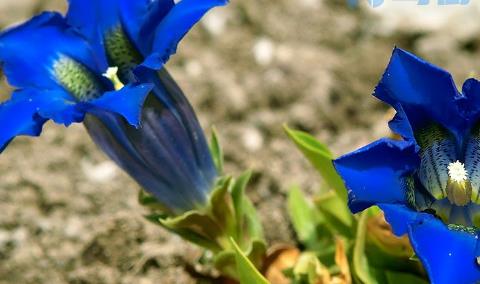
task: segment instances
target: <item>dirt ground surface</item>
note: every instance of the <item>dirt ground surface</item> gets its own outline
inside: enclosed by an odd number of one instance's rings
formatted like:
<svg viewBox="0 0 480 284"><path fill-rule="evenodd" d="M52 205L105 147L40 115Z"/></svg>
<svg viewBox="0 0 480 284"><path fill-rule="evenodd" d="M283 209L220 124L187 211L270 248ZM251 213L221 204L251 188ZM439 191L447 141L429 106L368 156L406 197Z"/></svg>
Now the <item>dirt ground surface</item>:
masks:
<svg viewBox="0 0 480 284"><path fill-rule="evenodd" d="M392 48L396 45L417 53L427 59L451 71L458 83L480 70L480 23L480 6L474 3L461 7L438 7L434 0L428 7L418 7L411 1L394 4L387 0L382 7L373 9L364 4L358 9L349 9L345 0L232 0L230 4L211 13L189 33L167 66L192 102L207 133L213 124L218 130L225 149L227 171L236 174L248 168L254 169L255 176L247 191L259 210L269 243L296 243L285 209L285 197L290 185L299 184L309 195L319 191L320 179L282 132L282 124L309 132L330 146L337 155L347 152L387 134L386 123L391 115L387 107L370 96L388 61ZM111 162L93 145L81 124L67 128L49 123L40 138L17 138L0 157L0 283L195 283L195 279L187 271L201 255L200 250L142 219L143 209L137 203L138 186ZM61 0L0 0L0 26L4 27L24 20L44 9L66 10L66 4ZM5 100L10 94L4 82L0 95Z"/></svg>

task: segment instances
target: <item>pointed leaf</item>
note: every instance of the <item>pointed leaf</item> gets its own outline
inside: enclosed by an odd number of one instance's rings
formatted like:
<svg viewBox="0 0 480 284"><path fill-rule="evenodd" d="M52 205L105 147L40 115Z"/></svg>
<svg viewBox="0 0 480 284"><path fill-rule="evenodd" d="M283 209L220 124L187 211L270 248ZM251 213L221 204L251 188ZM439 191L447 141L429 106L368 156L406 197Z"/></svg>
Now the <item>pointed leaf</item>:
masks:
<svg viewBox="0 0 480 284"><path fill-rule="evenodd" d="M317 221L311 204L307 200L300 188L295 186L290 189L287 199L288 212L290 216L291 221L299 240L304 244L317 241L317 233L316 229Z"/></svg>
<svg viewBox="0 0 480 284"><path fill-rule="evenodd" d="M212 155L213 159L215 165L219 175L221 176L223 173L223 161L224 163L223 151L218 139L218 136L215 128L212 128L211 138L210 145L210 151Z"/></svg>
<svg viewBox="0 0 480 284"><path fill-rule="evenodd" d="M269 283L250 261L241 250L232 238L230 240L231 244L234 249L236 254L235 257L238 275L240 284L269 284Z"/></svg>
<svg viewBox="0 0 480 284"><path fill-rule="evenodd" d="M266 256L267 248L266 243L262 240L253 240L247 252L248 259L257 267L262 267L260 266L264 263Z"/></svg>
<svg viewBox="0 0 480 284"><path fill-rule="evenodd" d="M337 173L332 163L333 155L326 146L322 144L313 137L305 132L293 130L289 129L285 124L284 129L287 134L299 149L312 164L331 188L336 191L339 197L343 200L347 201L347 191L340 176Z"/></svg>
<svg viewBox="0 0 480 284"><path fill-rule="evenodd" d="M342 199L340 199L336 193L332 191L326 193L315 199L314 203L315 203L317 209L321 214L325 221L334 231L343 235L347 237L352 237L354 230L354 218L347 205Z"/></svg>
<svg viewBox="0 0 480 284"><path fill-rule="evenodd" d="M215 268L220 271L223 275L227 275L235 279L238 278L237 272L236 261L236 254L235 250L228 249L221 252L215 256L214 261ZM266 246L264 242L258 240L254 240L250 245L246 253L249 259L255 267L259 267L263 264L266 257Z"/></svg>
<svg viewBox="0 0 480 284"><path fill-rule="evenodd" d="M243 207L244 215L244 226L242 236L245 239L253 239L264 240L264 236L263 229L260 219L255 208L250 200L244 197Z"/></svg>
<svg viewBox="0 0 480 284"><path fill-rule="evenodd" d="M234 182L231 193L234 205L237 229L237 239L239 239L243 232L244 208L243 210L245 195L245 189L251 177L251 173L252 172L248 171L243 174L236 180Z"/></svg>
<svg viewBox="0 0 480 284"><path fill-rule="evenodd" d="M367 229L367 222L369 215L369 211L364 211L360 216L357 231L353 253L353 264L352 266L354 275L358 281L358 282L366 284L374 284L378 283L371 273L367 258L365 254L365 249Z"/></svg>

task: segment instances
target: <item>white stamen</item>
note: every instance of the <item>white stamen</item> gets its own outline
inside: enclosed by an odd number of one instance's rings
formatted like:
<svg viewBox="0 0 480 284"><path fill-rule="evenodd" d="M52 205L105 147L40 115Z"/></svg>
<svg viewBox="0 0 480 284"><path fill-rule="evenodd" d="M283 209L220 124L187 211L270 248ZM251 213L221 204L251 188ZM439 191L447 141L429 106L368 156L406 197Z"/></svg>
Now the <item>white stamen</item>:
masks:
<svg viewBox="0 0 480 284"><path fill-rule="evenodd" d="M464 164L457 160L456 162L453 162L448 165L448 174L450 178L454 181L459 182L463 182L467 180L468 178L468 173L466 169L465 168Z"/></svg>
<svg viewBox="0 0 480 284"><path fill-rule="evenodd" d="M116 90L119 90L123 88L124 86L124 85L120 80L118 77L117 73L118 71L118 67L109 67L105 73L104 72L103 76L109 79L113 84Z"/></svg>
<svg viewBox="0 0 480 284"><path fill-rule="evenodd" d="M116 75L118 71L118 67L108 67L107 71L103 74L105 77L110 78L116 76Z"/></svg>

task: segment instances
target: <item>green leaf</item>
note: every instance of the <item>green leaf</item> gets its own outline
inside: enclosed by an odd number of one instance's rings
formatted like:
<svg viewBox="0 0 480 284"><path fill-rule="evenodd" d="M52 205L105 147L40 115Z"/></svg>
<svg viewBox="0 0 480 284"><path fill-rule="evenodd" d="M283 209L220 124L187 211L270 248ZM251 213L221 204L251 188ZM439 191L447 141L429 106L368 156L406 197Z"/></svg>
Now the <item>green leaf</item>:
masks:
<svg viewBox="0 0 480 284"><path fill-rule="evenodd" d="M231 244L235 251L235 258L238 275L240 284L269 284L268 280L264 278L264 277L255 267L245 255L235 242L233 238L230 239Z"/></svg>
<svg viewBox="0 0 480 284"><path fill-rule="evenodd" d="M256 210L252 203L248 198L244 198L243 206L244 216L244 224L242 236L245 239L253 239L264 240L263 228Z"/></svg>
<svg viewBox="0 0 480 284"><path fill-rule="evenodd" d="M354 275L360 283L369 284L374 284L378 283L372 275L368 261L368 260L365 254L366 235L367 227L367 223L370 212L367 210L360 214L360 217L357 230L357 235L355 241L353 253L353 264L352 266Z"/></svg>
<svg viewBox="0 0 480 284"><path fill-rule="evenodd" d="M295 186L289 190L287 200L288 212L290 216L291 221L299 240L304 244L309 243L315 242L317 239L317 233L316 229L317 221L311 204L307 200L305 196L299 187Z"/></svg>
<svg viewBox="0 0 480 284"><path fill-rule="evenodd" d="M333 158L332 154L326 146L322 144L310 135L304 132L289 129L285 124L284 129L287 134L305 156L312 164L331 188L336 191L339 197L346 202L347 198L347 191L340 176L337 173L332 162Z"/></svg>
<svg viewBox="0 0 480 284"><path fill-rule="evenodd" d="M430 283L428 281L417 276L412 274L399 272L391 271L386 270L385 273L388 284L406 284L404 283L413 284L426 284Z"/></svg>
<svg viewBox="0 0 480 284"><path fill-rule="evenodd" d="M338 196L335 192L331 191L326 193L315 199L314 203L315 203L317 209L325 221L333 231L342 235L348 238L354 237L353 236L355 228L354 227L355 223L353 215L349 209L346 203L341 199Z"/></svg>
<svg viewBox="0 0 480 284"><path fill-rule="evenodd" d="M236 221L237 229L236 227L237 233L237 240L241 237L243 233L244 219L244 208L245 190L247 185L251 177L251 172L247 171L241 175L238 179L234 181L231 192L231 196L232 196L235 213Z"/></svg>
<svg viewBox="0 0 480 284"><path fill-rule="evenodd" d="M267 251L267 246L265 242L266 241L256 239L252 240L249 248L247 251L247 255L249 260L257 267L261 267L263 264L265 260Z"/></svg>
<svg viewBox="0 0 480 284"><path fill-rule="evenodd" d="M223 175L223 164L224 162L223 151L219 142L217 132L215 128L213 127L211 132L210 151L212 155L213 160L219 175Z"/></svg>
<svg viewBox="0 0 480 284"><path fill-rule="evenodd" d="M238 278L236 263L236 253L233 247L232 249L225 250L216 255L214 259L214 264L216 269L220 271L223 275L227 275L234 279ZM259 240L253 240L249 246L249 248L245 250L245 254L251 262L255 267L261 267L266 257L266 246L264 242Z"/></svg>

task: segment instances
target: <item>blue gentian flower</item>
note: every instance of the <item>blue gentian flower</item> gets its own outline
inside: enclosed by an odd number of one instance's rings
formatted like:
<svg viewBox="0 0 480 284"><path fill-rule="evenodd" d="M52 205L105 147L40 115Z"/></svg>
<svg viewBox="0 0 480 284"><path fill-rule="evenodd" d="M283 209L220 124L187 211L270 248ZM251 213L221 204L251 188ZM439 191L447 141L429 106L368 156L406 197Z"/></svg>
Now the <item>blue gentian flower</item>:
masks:
<svg viewBox="0 0 480 284"><path fill-rule="evenodd" d="M181 213L203 205L207 202L208 194L213 187L217 173L202 130L192 109L182 92L164 68L164 64L175 51L179 41L187 32L207 11L216 6L225 5L228 0L182 0L177 3L171 0L69 0L70 6L66 17L69 24L73 26L94 45L98 53L103 53L108 65L118 68L118 76L121 82L132 82L140 81L153 83L152 94L148 97L142 113L142 126L137 130L126 124L124 119L114 114L92 117L88 117L85 124L92 138L103 150L166 208L174 213Z"/></svg>
<svg viewBox="0 0 480 284"><path fill-rule="evenodd" d="M183 0L176 4L170 0L71 0L69 10L66 17L54 12L45 12L23 24L0 34L0 62L10 84L16 88L10 100L0 105L0 121L5 122L0 133L0 150L4 148L10 140L19 135L39 135L43 124L49 119L67 125L82 121L86 113L95 113L108 111L120 114L132 125L138 126L141 106L151 88L160 84L156 75L151 69L159 70L175 51L178 43L190 28L210 9L216 6L225 4L227 0ZM106 78L105 74L112 68L119 71L117 76ZM158 95L163 92L161 87L155 87L154 92ZM162 98L165 104L172 105L168 98Z"/></svg>
<svg viewBox="0 0 480 284"><path fill-rule="evenodd" d="M377 204L383 211L394 232L398 235L408 234L412 245L427 271L432 283L476 283L480 281L478 234L480 222L480 82L470 78L464 83L462 92L458 91L450 74L401 49L395 48L389 64L373 95L395 108L396 114L389 125L392 130L401 136L401 141L384 138L334 161L334 165L343 179L348 190L350 209L355 213Z"/></svg>
<svg viewBox="0 0 480 284"><path fill-rule="evenodd" d="M0 149L4 148L11 139L18 135L39 135L44 121L51 119L58 123L68 125L74 122L82 121L86 113L111 112L121 114L131 125L138 125L141 106L146 96L152 88L151 84L132 83L122 88L116 89L113 83L103 75L109 67L102 63L99 55L94 52L90 44L71 28L59 13L47 12L33 18L27 22L4 32L0 36L0 62L10 84L16 88L13 93L11 99L0 105L0 120L2 130L0 134Z"/></svg>
<svg viewBox="0 0 480 284"><path fill-rule="evenodd" d="M188 101L163 66L176 49L177 44L190 28L211 8L225 4L227 0L183 0L177 3L169 0L72 0L66 17L54 12L43 13L23 24L0 34L0 61L9 83L16 88L10 100L0 104L0 120L2 131L0 135L0 151L17 135L39 135L43 125L49 119L67 126L74 122L84 122L92 137L102 149L171 212L178 213L195 208L205 203L217 175L203 132Z"/></svg>

